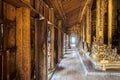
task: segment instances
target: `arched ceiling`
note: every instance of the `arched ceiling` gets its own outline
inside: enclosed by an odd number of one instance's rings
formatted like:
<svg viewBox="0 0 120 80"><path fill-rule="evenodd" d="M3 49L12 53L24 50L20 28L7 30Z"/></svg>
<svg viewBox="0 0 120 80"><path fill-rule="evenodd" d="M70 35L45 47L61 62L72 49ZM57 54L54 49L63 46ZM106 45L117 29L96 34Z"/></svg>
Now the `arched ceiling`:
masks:
<svg viewBox="0 0 120 80"><path fill-rule="evenodd" d="M63 19L66 26L66 27L70 27L76 24L80 23L80 18L86 4L86 2L89 0L45 0L46 2L49 6L54 8L55 10L55 14L56 14L58 18Z"/></svg>

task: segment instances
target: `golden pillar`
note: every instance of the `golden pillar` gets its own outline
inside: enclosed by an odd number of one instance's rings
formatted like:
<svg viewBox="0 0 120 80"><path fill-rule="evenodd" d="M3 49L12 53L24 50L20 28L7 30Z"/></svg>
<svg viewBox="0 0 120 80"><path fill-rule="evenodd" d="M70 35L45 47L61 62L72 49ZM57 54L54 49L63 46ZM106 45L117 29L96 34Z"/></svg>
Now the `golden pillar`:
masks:
<svg viewBox="0 0 120 80"><path fill-rule="evenodd" d="M31 78L31 49L30 44L31 46L30 39L30 12L29 8L23 8L23 62L24 60L23 64L23 68L25 76L24 74L24 80L30 80ZM28 1L30 0L26 0Z"/></svg>
<svg viewBox="0 0 120 80"><path fill-rule="evenodd" d="M82 32L83 42L85 42L85 25L83 20L82 22Z"/></svg>
<svg viewBox="0 0 120 80"><path fill-rule="evenodd" d="M23 80L23 71L24 73L23 68L22 61L23 63L22 57L23 53L21 52L23 51L22 44L22 34L23 36L22 31L23 22L22 19L23 21L22 16L22 8L17 8L16 13L16 44L17 48L16 55L16 65L17 73L17 77L21 80Z"/></svg>
<svg viewBox="0 0 120 80"><path fill-rule="evenodd" d="M55 31L54 26L53 24L51 27L51 69L54 69L55 68L54 63L54 39L55 33L54 35ZM49 19L54 25L54 12L53 8L50 8L49 13Z"/></svg>
<svg viewBox="0 0 120 80"><path fill-rule="evenodd" d="M100 9L100 1L102 0L96 0L96 40L97 38L97 41L100 36L100 26L101 28L100 21L101 21L100 18L101 18L100 15L101 14Z"/></svg>
<svg viewBox="0 0 120 80"><path fill-rule="evenodd" d="M105 10L104 12L105 2L104 1L106 0L102 0L101 2L100 15L101 20L100 23L101 21L100 26L99 30L100 29L99 31L101 32L99 33L102 39L102 42L104 42L104 22L105 16L104 18Z"/></svg>
<svg viewBox="0 0 120 80"><path fill-rule="evenodd" d="M104 20L105 18L104 17L106 9L106 7L105 0L97 0L96 5L96 37L97 41L99 39L101 39L102 43L104 43Z"/></svg>
<svg viewBox="0 0 120 80"><path fill-rule="evenodd" d="M91 23L92 17L91 19L92 15L91 12L92 14L91 9L89 6L89 26L90 24L89 29L90 27L89 31L89 35L90 33L89 38L90 38L89 41L89 45L91 49L91 47L92 43L91 45L92 35L92 23L91 25L92 21Z"/></svg>
<svg viewBox="0 0 120 80"><path fill-rule="evenodd" d="M17 61L16 64L17 69L17 73L20 79L21 80L31 80L31 49L30 44L31 46L30 41L30 9L25 7L21 7L23 8L19 8L17 9L16 24L16 43L17 47L16 60ZM27 1L29 4L30 2L30 0L24 0Z"/></svg>
<svg viewBox="0 0 120 80"><path fill-rule="evenodd" d="M112 4L112 0L108 0L108 44L110 45L112 42L112 15L113 13L112 8L113 8Z"/></svg>
<svg viewBox="0 0 120 80"><path fill-rule="evenodd" d="M88 41L86 41L88 44L88 48L90 48L91 42L91 25L90 20L91 16L90 11L91 10L89 6L87 8L86 21L86 40Z"/></svg>

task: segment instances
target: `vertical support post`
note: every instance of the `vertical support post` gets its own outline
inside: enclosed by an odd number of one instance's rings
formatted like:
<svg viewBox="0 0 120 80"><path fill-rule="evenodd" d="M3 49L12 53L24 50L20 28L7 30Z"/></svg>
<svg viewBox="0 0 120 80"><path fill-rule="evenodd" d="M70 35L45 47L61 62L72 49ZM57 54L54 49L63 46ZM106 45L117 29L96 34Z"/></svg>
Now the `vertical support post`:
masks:
<svg viewBox="0 0 120 80"><path fill-rule="evenodd" d="M112 42L112 16L113 18L112 14L113 14L112 8L113 8L112 4L112 0L108 0L108 44L110 45Z"/></svg>
<svg viewBox="0 0 120 80"><path fill-rule="evenodd" d="M87 15L86 24L87 22L86 26L87 32L86 30L87 38L88 47L90 50L91 44L91 21L90 23L91 15L90 10L91 10L89 6L87 8Z"/></svg>
<svg viewBox="0 0 120 80"><path fill-rule="evenodd" d="M68 49L69 47L69 38L68 34L65 34L65 49Z"/></svg>
<svg viewBox="0 0 120 80"><path fill-rule="evenodd" d="M17 48L16 55L16 66L17 72L17 76L20 80L24 80L23 75L23 66L22 62L24 61L22 61L23 55L22 57L23 53L22 50L23 52L22 43L23 38L22 37L23 33L22 32L23 24L22 19L23 21L22 16L22 8L17 8L16 11L16 44Z"/></svg>
<svg viewBox="0 0 120 80"><path fill-rule="evenodd" d="M54 51L55 53L54 48L54 39L55 33L54 35L55 31L54 26L53 24L51 27L51 69L54 69L55 68L54 59ZM50 21L54 24L54 12L53 8L50 8L49 15L50 13L49 19L50 17Z"/></svg>
<svg viewBox="0 0 120 80"><path fill-rule="evenodd" d="M7 64L7 80L10 80L10 53L8 49L6 52Z"/></svg>
<svg viewBox="0 0 120 80"><path fill-rule="evenodd" d="M24 80L30 80L31 78L31 50L30 43L31 45L30 40L30 12L29 8L23 8L23 64L24 76ZM29 1L31 0L26 0Z"/></svg>
<svg viewBox="0 0 120 80"><path fill-rule="evenodd" d="M82 21L82 32L83 42L85 42L85 28L84 21Z"/></svg>
<svg viewBox="0 0 120 80"><path fill-rule="evenodd" d="M100 9L100 0L96 0L96 39L99 40L97 39L101 36L99 36L100 28L101 27L100 24L100 12L101 14Z"/></svg>
<svg viewBox="0 0 120 80"><path fill-rule="evenodd" d="M58 30L58 46L59 44L58 52L59 62L62 56L62 49L61 36L61 31L62 30ZM58 20L58 25L59 29L63 28L62 27L62 21L60 20Z"/></svg>
<svg viewBox="0 0 120 80"><path fill-rule="evenodd" d="M6 80L10 80L10 68L9 70L10 64L10 53L8 49L14 47L15 45L14 33L15 33L14 29L12 29L11 25L14 26L13 23L9 24L8 23L4 23L5 27L3 28L4 30L4 35L3 33L4 37L4 41L3 50L5 52L4 59L4 66L3 64L4 68L3 77L4 75L3 79ZM3 10L4 16L3 14L3 19L7 19L13 21L15 21L15 7L9 4L5 3L1 4L3 5ZM10 29L7 28L10 27Z"/></svg>
<svg viewBox="0 0 120 80"><path fill-rule="evenodd" d="M25 7L17 9L16 24L17 22L16 29L16 41L17 49L16 58L16 62L17 64L16 63L18 75L20 79L21 80L31 80L31 48L30 44L31 46L30 39L30 9ZM24 0L27 1L30 5L30 0Z"/></svg>
<svg viewBox="0 0 120 80"><path fill-rule="evenodd" d="M39 61L39 80L47 80L47 75L48 77L47 72L47 55L48 57L47 52L47 20L43 20L38 22L38 28L39 26L38 30L39 28L39 34L38 35L42 37L39 37L39 41L38 39L39 43L38 41L38 47Z"/></svg>

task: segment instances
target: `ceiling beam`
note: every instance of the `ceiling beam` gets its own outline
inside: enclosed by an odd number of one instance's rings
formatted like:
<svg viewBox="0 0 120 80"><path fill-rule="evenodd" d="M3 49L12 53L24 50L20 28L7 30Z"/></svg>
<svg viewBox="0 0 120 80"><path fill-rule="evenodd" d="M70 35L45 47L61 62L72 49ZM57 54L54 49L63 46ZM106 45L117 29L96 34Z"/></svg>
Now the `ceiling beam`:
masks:
<svg viewBox="0 0 120 80"><path fill-rule="evenodd" d="M77 8L73 10L68 13L66 13L66 16L72 16L78 14L79 14L80 10L80 7Z"/></svg>
<svg viewBox="0 0 120 80"><path fill-rule="evenodd" d="M80 14L79 15L80 20L79 21L81 22L84 15L86 11L87 6L91 5L89 4L92 3L92 0L86 0L86 1L82 10L82 13Z"/></svg>
<svg viewBox="0 0 120 80"><path fill-rule="evenodd" d="M11 4L11 5L19 8L20 7L26 7L30 8L31 12L31 16L36 17L43 17L42 14L32 7L28 2L21 0L4 0L6 3Z"/></svg>
<svg viewBox="0 0 120 80"><path fill-rule="evenodd" d="M58 12L61 18L64 20L66 19L65 12L64 11L60 0L50 0L50 1L52 5Z"/></svg>

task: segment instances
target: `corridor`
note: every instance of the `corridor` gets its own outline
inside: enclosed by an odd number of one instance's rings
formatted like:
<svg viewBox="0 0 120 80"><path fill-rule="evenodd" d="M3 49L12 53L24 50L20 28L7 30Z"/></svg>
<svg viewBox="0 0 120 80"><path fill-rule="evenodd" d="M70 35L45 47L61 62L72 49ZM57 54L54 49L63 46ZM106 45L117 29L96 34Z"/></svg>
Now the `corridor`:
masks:
<svg viewBox="0 0 120 80"><path fill-rule="evenodd" d="M120 80L120 0L0 0L0 80ZM86 55L80 55L80 53L84 54ZM88 73L86 76L86 71ZM90 69L88 70L85 69Z"/></svg>
<svg viewBox="0 0 120 80"><path fill-rule="evenodd" d="M79 80L81 77L80 76L82 72L81 73L81 68L79 59L77 55L78 55L78 51L74 50L68 50L67 53L66 53L58 66L56 71L53 76L51 80Z"/></svg>
<svg viewBox="0 0 120 80"><path fill-rule="evenodd" d="M79 55L79 51L75 49L74 50L70 50L70 49L66 51L66 53L58 66L54 74L55 75L53 75L51 80L120 80L120 78L119 77L111 76L98 76L92 75L94 76L88 76L83 73L85 73L82 65L80 61Z"/></svg>

